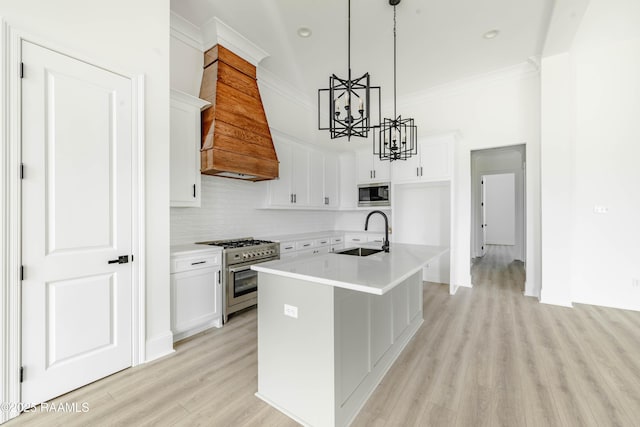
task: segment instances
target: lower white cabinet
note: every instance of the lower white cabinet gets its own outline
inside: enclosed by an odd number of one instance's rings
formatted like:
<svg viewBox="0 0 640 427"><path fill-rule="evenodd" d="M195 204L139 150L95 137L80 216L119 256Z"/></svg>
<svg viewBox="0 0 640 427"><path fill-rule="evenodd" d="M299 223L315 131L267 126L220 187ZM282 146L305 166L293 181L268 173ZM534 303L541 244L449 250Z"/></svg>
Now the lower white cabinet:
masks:
<svg viewBox="0 0 640 427"><path fill-rule="evenodd" d="M211 327L222 327L222 296L221 273L221 254L218 250L214 252L188 253L173 253L172 257L170 278L171 294L171 326L174 342L195 334Z"/></svg>

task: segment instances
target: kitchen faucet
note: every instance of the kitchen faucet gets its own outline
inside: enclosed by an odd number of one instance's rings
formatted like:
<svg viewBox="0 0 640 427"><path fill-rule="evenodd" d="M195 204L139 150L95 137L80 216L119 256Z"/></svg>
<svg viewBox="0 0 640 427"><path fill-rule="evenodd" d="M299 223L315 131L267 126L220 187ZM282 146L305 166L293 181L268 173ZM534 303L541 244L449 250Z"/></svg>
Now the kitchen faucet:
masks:
<svg viewBox="0 0 640 427"><path fill-rule="evenodd" d="M365 231L367 231L368 227L369 218L374 214L377 213L383 216L385 224L385 236L384 241L382 247L383 251L388 253L389 251L388 226L388 218L385 213L379 210L374 210L369 213L366 218L365 225Z"/></svg>

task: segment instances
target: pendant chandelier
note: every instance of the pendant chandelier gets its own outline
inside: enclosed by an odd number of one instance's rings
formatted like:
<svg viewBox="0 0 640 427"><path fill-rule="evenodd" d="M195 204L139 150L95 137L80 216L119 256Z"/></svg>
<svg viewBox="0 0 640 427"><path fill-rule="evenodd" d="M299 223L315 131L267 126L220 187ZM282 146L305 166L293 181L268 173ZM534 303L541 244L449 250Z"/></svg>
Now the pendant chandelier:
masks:
<svg viewBox="0 0 640 427"><path fill-rule="evenodd" d="M389 0L389 4L393 6L394 18L393 34L394 38L393 63L394 93L393 98L394 114L392 119L384 118L379 128L379 137L377 142L374 134L373 150L375 155L379 156L380 160L387 160L391 161L400 160L406 160L412 156L417 154L417 127L414 123L414 118L404 118L396 113L396 16L396 7L402 0Z"/></svg>
<svg viewBox="0 0 640 427"><path fill-rule="evenodd" d="M331 139L345 137L349 140L353 137L368 138L370 129L379 127L380 113L380 87L371 87L370 82L370 74L366 73L358 78L352 78L351 63L351 13L350 0L348 0L348 73L347 79L342 79L334 74L329 77L329 89L318 89L318 130L329 130ZM371 118L372 107L374 112L377 98L377 118ZM322 117L322 112L328 112L328 116Z"/></svg>

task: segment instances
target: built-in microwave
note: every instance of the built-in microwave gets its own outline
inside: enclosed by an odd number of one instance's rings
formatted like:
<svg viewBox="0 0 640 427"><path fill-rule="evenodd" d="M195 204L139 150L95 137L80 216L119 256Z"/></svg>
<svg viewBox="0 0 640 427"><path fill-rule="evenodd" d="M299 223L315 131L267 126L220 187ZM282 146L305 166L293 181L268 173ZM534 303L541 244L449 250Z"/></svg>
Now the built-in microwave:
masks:
<svg viewBox="0 0 640 427"><path fill-rule="evenodd" d="M361 207L386 206L390 206L390 182L380 183L364 184L358 185L358 206Z"/></svg>

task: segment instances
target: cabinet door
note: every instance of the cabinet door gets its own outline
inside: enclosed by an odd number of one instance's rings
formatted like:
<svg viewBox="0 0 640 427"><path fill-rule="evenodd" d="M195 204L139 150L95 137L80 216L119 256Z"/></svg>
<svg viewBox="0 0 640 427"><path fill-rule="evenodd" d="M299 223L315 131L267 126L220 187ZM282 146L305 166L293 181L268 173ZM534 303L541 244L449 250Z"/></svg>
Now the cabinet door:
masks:
<svg viewBox="0 0 640 427"><path fill-rule="evenodd" d="M212 268L201 269L171 274L172 311L171 322L174 337L184 338L187 331L194 330L215 320L221 316L221 303L219 289L217 285L217 278L219 266Z"/></svg>
<svg viewBox="0 0 640 427"><path fill-rule="evenodd" d="M338 207L340 202L339 197L339 160L337 156L330 154L324 155L324 197L323 202L326 207L333 208Z"/></svg>
<svg viewBox="0 0 640 427"><path fill-rule="evenodd" d="M279 159L279 179L269 181L269 204L279 206L288 206L292 204L292 196L293 192L292 187L292 179L293 159L292 148L290 144L279 142L273 142Z"/></svg>
<svg viewBox="0 0 640 427"><path fill-rule="evenodd" d="M363 150L356 152L356 163L357 183L366 183L373 182L373 153L369 150Z"/></svg>
<svg viewBox="0 0 640 427"><path fill-rule="evenodd" d="M309 184L309 206L320 207L325 206L324 191L324 156L322 153L310 150L309 153L309 168L308 172Z"/></svg>
<svg viewBox="0 0 640 427"><path fill-rule="evenodd" d="M310 155L310 150L293 144L292 149L292 176L291 181L294 198L294 206L308 206L310 202L309 191L309 167L310 163L309 159Z"/></svg>
<svg viewBox="0 0 640 427"><path fill-rule="evenodd" d="M170 109L170 206L183 207L200 207L200 109L182 102L172 99Z"/></svg>
<svg viewBox="0 0 640 427"><path fill-rule="evenodd" d="M390 181L390 162L387 160L380 160L378 156L374 156L372 153L368 153L372 156L373 172L373 182L385 182Z"/></svg>
<svg viewBox="0 0 640 427"><path fill-rule="evenodd" d="M427 142L421 145L418 149L422 151L421 157L422 161L422 180L445 180L450 178L451 174L450 165L451 167L451 143L447 140L436 140Z"/></svg>
<svg viewBox="0 0 640 427"><path fill-rule="evenodd" d="M391 166L393 177L393 182L413 182L421 180L420 169L420 160L421 150L418 146L418 155L412 157L404 161L401 160L392 162Z"/></svg>

